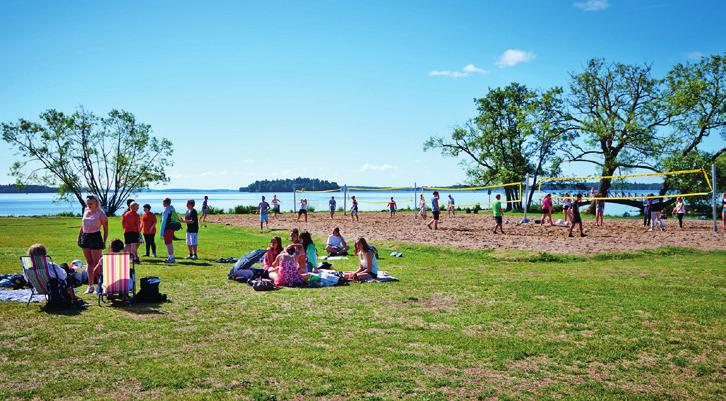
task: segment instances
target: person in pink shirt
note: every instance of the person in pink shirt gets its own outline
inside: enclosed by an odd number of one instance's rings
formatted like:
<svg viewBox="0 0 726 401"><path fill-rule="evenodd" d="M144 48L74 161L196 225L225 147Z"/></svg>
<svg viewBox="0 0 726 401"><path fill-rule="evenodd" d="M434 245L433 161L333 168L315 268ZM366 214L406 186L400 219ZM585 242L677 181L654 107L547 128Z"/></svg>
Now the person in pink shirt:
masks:
<svg viewBox="0 0 726 401"><path fill-rule="evenodd" d="M552 219L552 201L551 194L547 194L542 200L541 205L542 203L542 212L543 214L539 224L543 225L546 219L550 219L549 220L550 225L554 225Z"/></svg>
<svg viewBox="0 0 726 401"><path fill-rule="evenodd" d="M93 293L94 289L95 268L100 259L104 249L108 234L108 219L103 210L101 209L99 200L93 195L89 195L86 200L86 207L83 212L82 223L79 232L78 241L78 245L83 249L83 253L87 263L89 285L86 294ZM103 227L103 236L100 232Z"/></svg>

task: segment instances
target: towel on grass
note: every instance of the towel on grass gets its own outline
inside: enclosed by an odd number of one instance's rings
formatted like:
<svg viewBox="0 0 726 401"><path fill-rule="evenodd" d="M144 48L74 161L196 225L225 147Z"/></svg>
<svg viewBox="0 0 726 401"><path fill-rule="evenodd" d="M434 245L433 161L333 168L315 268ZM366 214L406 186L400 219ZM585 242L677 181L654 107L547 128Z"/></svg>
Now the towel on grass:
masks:
<svg viewBox="0 0 726 401"><path fill-rule="evenodd" d="M344 256L324 256L319 258L322 260L348 260L348 257Z"/></svg>
<svg viewBox="0 0 726 401"><path fill-rule="evenodd" d="M372 278L362 282L385 282L400 281L394 277L389 275L387 272L383 271L379 271L376 278Z"/></svg>
<svg viewBox="0 0 726 401"><path fill-rule="evenodd" d="M29 289L9 290L9 289L0 288L0 302L19 302L26 303L32 292L31 288ZM45 295L33 295L31 302L35 303L45 301Z"/></svg>

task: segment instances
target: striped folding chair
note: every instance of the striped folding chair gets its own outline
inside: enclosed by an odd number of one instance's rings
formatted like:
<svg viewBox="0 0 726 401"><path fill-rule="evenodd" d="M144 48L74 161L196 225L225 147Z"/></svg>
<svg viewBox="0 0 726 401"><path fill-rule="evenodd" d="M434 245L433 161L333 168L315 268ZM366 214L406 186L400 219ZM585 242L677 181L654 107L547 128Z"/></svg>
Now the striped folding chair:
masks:
<svg viewBox="0 0 726 401"><path fill-rule="evenodd" d="M25 275L31 286L31 294L26 305L27 306L31 302L33 295L46 295L46 301L48 300L49 286L48 288L49 283L52 278L50 271L50 263L52 263L52 259L47 256L21 256L20 259Z"/></svg>
<svg viewBox="0 0 726 401"><path fill-rule="evenodd" d="M102 255L102 268L98 295L99 297L99 306L103 300L104 302L118 297L124 300L130 293L132 298L135 296L135 270L131 259L131 255L127 253L110 253Z"/></svg>

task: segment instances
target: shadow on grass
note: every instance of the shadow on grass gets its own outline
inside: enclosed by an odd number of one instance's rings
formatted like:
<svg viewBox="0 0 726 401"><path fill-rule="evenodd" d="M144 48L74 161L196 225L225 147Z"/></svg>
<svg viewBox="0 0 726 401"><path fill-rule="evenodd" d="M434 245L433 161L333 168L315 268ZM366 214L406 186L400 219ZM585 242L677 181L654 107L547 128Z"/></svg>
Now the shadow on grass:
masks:
<svg viewBox="0 0 726 401"><path fill-rule="evenodd" d="M39 310L50 315L73 316L80 315L86 309L82 309L75 307L58 307L48 306L47 304L40 307Z"/></svg>
<svg viewBox="0 0 726 401"><path fill-rule="evenodd" d="M168 300L164 302L142 303L138 303L129 305L121 308L128 313L139 315L164 315L168 312L159 310L160 307L165 303L172 303Z"/></svg>

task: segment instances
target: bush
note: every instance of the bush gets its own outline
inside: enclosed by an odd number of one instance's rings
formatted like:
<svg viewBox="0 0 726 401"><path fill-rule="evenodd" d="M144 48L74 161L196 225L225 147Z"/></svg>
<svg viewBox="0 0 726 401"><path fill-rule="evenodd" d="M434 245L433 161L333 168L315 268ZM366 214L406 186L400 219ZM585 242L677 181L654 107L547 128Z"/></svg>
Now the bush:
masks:
<svg viewBox="0 0 726 401"><path fill-rule="evenodd" d="M257 213L257 208L253 206L242 205L238 205L233 208L230 208L228 211L229 214L252 214Z"/></svg>
<svg viewBox="0 0 726 401"><path fill-rule="evenodd" d="M481 204L477 203L472 210L474 214L479 214L477 213L481 210L483 210L480 205Z"/></svg>
<svg viewBox="0 0 726 401"><path fill-rule="evenodd" d="M220 208L216 208L212 206L209 206L207 210L207 214L210 215L224 214L225 213L224 209Z"/></svg>
<svg viewBox="0 0 726 401"><path fill-rule="evenodd" d="M81 217L81 215L80 214L67 211L63 211L56 214L53 216L60 217Z"/></svg>

